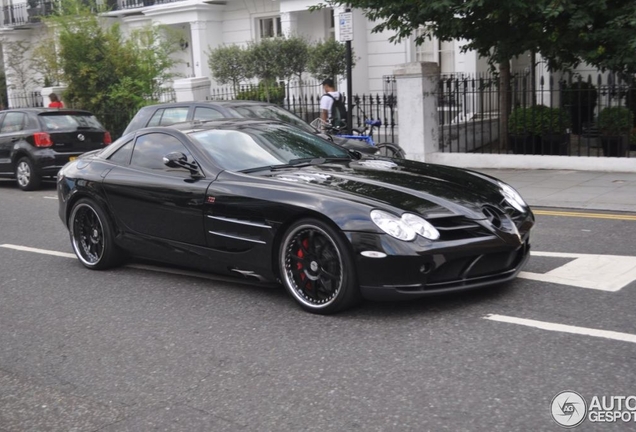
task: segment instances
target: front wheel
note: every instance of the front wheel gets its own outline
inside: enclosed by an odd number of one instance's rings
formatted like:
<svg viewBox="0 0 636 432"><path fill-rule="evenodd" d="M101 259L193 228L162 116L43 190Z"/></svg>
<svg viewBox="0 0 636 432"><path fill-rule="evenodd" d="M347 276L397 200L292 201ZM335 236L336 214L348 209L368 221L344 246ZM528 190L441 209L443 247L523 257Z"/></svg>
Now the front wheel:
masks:
<svg viewBox="0 0 636 432"><path fill-rule="evenodd" d="M398 145L390 143L381 143L376 146L378 148L377 155L393 158L401 159L405 158L405 152Z"/></svg>
<svg viewBox="0 0 636 432"><path fill-rule="evenodd" d="M327 224L315 219L303 219L293 224L287 231L282 240L279 258L279 264L282 282L287 290L304 310L319 314L331 314L352 306L360 301L361 297L355 274L355 268L351 254L341 235Z"/></svg>
<svg viewBox="0 0 636 432"><path fill-rule="evenodd" d="M80 261L86 268L99 270L108 268L118 264L121 256L114 243L114 231L104 211L93 201L89 199L81 199L73 206L69 220L69 231L73 250Z"/></svg>

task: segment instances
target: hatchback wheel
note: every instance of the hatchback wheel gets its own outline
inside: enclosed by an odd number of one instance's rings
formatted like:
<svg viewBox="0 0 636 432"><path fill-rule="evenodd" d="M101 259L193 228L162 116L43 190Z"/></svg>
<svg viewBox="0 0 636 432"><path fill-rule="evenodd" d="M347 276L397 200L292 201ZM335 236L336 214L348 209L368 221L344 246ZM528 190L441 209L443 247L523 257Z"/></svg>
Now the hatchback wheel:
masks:
<svg viewBox="0 0 636 432"><path fill-rule="evenodd" d="M105 269L118 264L121 254L114 244L114 231L109 222L107 217L101 208L91 200L87 199L81 199L73 206L69 222L69 229L73 250L82 264L86 267L92 269Z"/></svg>
<svg viewBox="0 0 636 432"><path fill-rule="evenodd" d="M17 182L19 188L25 191L30 191L39 188L41 181L41 177L38 175L32 162L28 157L23 157L19 159L15 169L15 175Z"/></svg>
<svg viewBox="0 0 636 432"><path fill-rule="evenodd" d="M304 219L293 224L284 235L281 245L279 266L283 283L285 287L302 308L310 312L321 314L327 314L334 313L349 307L360 301L361 297L355 274L355 267L348 247L341 235L328 225L318 220L310 219Z"/></svg>

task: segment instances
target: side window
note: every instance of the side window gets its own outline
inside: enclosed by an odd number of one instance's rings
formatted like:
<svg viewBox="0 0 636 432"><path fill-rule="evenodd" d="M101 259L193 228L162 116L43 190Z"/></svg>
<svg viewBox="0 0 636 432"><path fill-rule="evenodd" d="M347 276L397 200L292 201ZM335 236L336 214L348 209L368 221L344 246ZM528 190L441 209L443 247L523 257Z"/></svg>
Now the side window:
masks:
<svg viewBox="0 0 636 432"><path fill-rule="evenodd" d="M185 122L186 121L189 108L187 107L177 107L171 108L161 109L157 110L150 120L147 126L166 126L181 122Z"/></svg>
<svg viewBox="0 0 636 432"><path fill-rule="evenodd" d="M124 165L129 165L131 157L133 148L133 141L131 140L125 144L121 147L107 159L111 161L111 162Z"/></svg>
<svg viewBox="0 0 636 432"><path fill-rule="evenodd" d="M189 161L193 159L185 146L176 138L170 135L161 133L150 133L138 137L135 143L132 156L131 165L135 167L153 171L159 174L167 174L182 177L189 177L190 173L186 170L181 168L170 168L165 165L163 161L163 157L168 154L174 152L179 152L183 153L187 156Z"/></svg>
<svg viewBox="0 0 636 432"><path fill-rule="evenodd" d="M0 129L0 133L8 133L17 132L23 130L26 117L24 113L16 112L10 112L6 114L6 115Z"/></svg>
<svg viewBox="0 0 636 432"><path fill-rule="evenodd" d="M203 107L196 107L194 114L194 120L204 121L218 119L225 117L220 112L215 109L211 108Z"/></svg>

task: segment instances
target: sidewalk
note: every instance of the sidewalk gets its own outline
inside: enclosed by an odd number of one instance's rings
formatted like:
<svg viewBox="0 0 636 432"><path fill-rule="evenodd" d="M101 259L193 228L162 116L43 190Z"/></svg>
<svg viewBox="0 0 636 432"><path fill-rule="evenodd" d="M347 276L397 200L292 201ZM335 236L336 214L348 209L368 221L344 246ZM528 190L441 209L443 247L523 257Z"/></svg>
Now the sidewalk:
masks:
<svg viewBox="0 0 636 432"><path fill-rule="evenodd" d="M496 177L508 183L518 191L530 206L537 207L551 207L595 210L636 212L636 173L617 173L559 170L529 170L507 169L474 169L478 171Z"/></svg>

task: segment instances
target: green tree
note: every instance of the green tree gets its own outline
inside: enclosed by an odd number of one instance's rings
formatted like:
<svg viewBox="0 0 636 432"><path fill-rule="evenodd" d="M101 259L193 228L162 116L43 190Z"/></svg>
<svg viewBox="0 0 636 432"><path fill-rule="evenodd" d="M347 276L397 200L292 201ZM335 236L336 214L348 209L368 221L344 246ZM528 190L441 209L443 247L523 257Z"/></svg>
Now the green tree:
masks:
<svg viewBox="0 0 636 432"><path fill-rule="evenodd" d="M265 98L268 102L271 100L270 89L276 85L276 79L283 76L283 66L284 61L281 61L282 57L282 39L276 38L266 38L257 43L250 44L248 48L248 76L259 79L259 86L265 90Z"/></svg>
<svg viewBox="0 0 636 432"><path fill-rule="evenodd" d="M328 78L333 79L335 83L338 75L344 75L346 72L346 45L332 39L327 40L319 42L311 48L308 65L308 70L316 79L321 80ZM352 53L352 67L355 67L355 57Z"/></svg>
<svg viewBox="0 0 636 432"><path fill-rule="evenodd" d="M442 41L466 39L463 50L474 50L483 57L487 58L493 68L498 67L500 82L500 128L503 140L507 134L507 120L509 109L510 60L527 52L541 53L552 68L574 65L582 60L603 68L618 70L631 70L635 62L636 38L635 6L633 0L613 0L609 1L587 0L408 0L328 0L328 4L361 8L369 19L376 22L373 32L388 30L396 32L390 40L397 41L410 36L418 28L422 30L415 43L421 44L426 38L435 37Z"/></svg>
<svg viewBox="0 0 636 432"><path fill-rule="evenodd" d="M101 10L98 5L82 0L63 0L58 5L55 15L45 21L48 27L56 29L59 63L67 89L64 97L71 105L98 113L113 112L131 112L143 105L156 102L158 92L163 83L175 76L171 71L176 62L171 55L177 51L180 35L163 26L149 26L132 32L128 38L124 37L118 25L104 26L96 13Z"/></svg>
<svg viewBox="0 0 636 432"><path fill-rule="evenodd" d="M280 41L280 48L278 54L280 58L278 60L281 65L280 77L286 79L297 78L302 84L302 76L305 71L307 71L310 50L310 46L306 39L298 36L290 36Z"/></svg>
<svg viewBox="0 0 636 432"><path fill-rule="evenodd" d="M215 80L221 84L231 84L235 94L238 93L240 83L246 80L249 74L248 70L249 66L248 51L237 45L232 45L228 46L223 46L213 49L208 48L208 64L211 72Z"/></svg>

